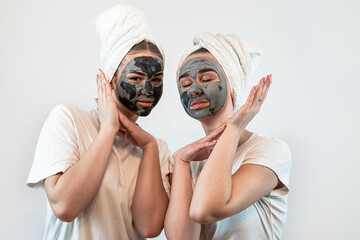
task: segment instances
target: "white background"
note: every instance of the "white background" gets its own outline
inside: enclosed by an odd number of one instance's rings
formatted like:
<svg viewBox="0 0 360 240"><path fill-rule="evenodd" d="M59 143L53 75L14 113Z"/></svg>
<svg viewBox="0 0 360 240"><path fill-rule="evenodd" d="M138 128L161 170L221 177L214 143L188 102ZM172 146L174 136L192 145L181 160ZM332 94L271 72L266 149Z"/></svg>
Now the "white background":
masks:
<svg viewBox="0 0 360 240"><path fill-rule="evenodd" d="M261 1L248 0L244 1L175 1L122 1L138 7L144 11L154 34L162 44L166 55L164 94L159 104L149 117L140 119L139 124L154 135L166 139L172 151L205 135L199 123L187 116L180 103L175 82L175 71L181 55L191 45L193 36L200 31L236 33L246 40L256 42L263 51L263 58L249 85L254 84L262 75L273 73L273 84L262 110L248 128L253 131L280 138L289 144L293 154L288 214L288 218L282 238L287 240L330 239L359 239L360 231L358 216L360 212L359 176L360 146L358 138L360 131L360 76L359 72L360 38L360 4L356 1L287 1L283 0ZM41 239L44 225L45 209L45 194L25 186L41 127L50 111L56 105L66 103L86 108L95 107L93 100L96 96L95 75L99 62L100 43L94 24L97 14L120 2L107 0L99 1L71 0L55 1L8 1L0 0L0 108L1 112L0 125L1 166L0 181L0 239Z"/></svg>

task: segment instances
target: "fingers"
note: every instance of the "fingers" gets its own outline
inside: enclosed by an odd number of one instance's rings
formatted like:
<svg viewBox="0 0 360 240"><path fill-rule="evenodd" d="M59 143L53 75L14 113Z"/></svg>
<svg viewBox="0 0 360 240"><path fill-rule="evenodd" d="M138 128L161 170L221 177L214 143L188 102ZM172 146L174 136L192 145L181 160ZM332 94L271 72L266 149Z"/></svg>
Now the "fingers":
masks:
<svg viewBox="0 0 360 240"><path fill-rule="evenodd" d="M244 105L244 107L248 108L253 104L255 95L257 91L258 87L259 86L254 86L251 90L246 101Z"/></svg>
<svg viewBox="0 0 360 240"><path fill-rule="evenodd" d="M123 114L119 112L119 120L120 122L123 126L124 127L127 129L131 128L131 123L132 123L131 121L127 119L127 117L123 115Z"/></svg>
<svg viewBox="0 0 360 240"><path fill-rule="evenodd" d="M98 95L98 99L99 99L101 103L106 102L107 98L106 100L106 93L105 89L106 87L105 83L105 79L101 73L101 69L98 69L97 78Z"/></svg>
<svg viewBox="0 0 360 240"><path fill-rule="evenodd" d="M218 138L224 131L226 127L226 124L224 124L218 128L214 130L208 135L200 140L200 142L208 142L213 141L213 140Z"/></svg>
<svg viewBox="0 0 360 240"><path fill-rule="evenodd" d="M267 96L270 86L272 82L272 74L270 74L267 84L267 85L262 98L265 99ZM263 100L261 104L263 104L264 101Z"/></svg>
<svg viewBox="0 0 360 240"><path fill-rule="evenodd" d="M106 77L103 71L101 70L103 69L98 68L100 69L98 69L100 74L102 78L106 80Z"/></svg>
<svg viewBox="0 0 360 240"><path fill-rule="evenodd" d="M257 102L258 109L259 108L260 108L264 102L268 92L270 86L272 82L272 75L270 74L271 75L267 75L263 84L262 90L259 96L259 98Z"/></svg>
<svg viewBox="0 0 360 240"><path fill-rule="evenodd" d="M252 107L257 105L257 103L262 101L262 99L260 98L266 78L267 77L262 77L264 78L261 78L257 86L257 88L256 92L254 96L254 99L251 106L252 106Z"/></svg>
<svg viewBox="0 0 360 240"><path fill-rule="evenodd" d="M195 154L206 148L208 148L216 145L217 141L218 140L214 140L207 142L203 142L195 144L194 149L194 154Z"/></svg>
<svg viewBox="0 0 360 240"><path fill-rule="evenodd" d="M122 138L125 138L125 132L120 130L117 132L117 135Z"/></svg>
<svg viewBox="0 0 360 240"><path fill-rule="evenodd" d="M94 100L98 106L98 98L94 98Z"/></svg>
<svg viewBox="0 0 360 240"><path fill-rule="evenodd" d="M102 83L100 77L99 71L98 71L96 76L97 86L97 93L98 99L100 99L101 101L102 97L102 93L101 89Z"/></svg>
<svg viewBox="0 0 360 240"><path fill-rule="evenodd" d="M119 111L119 120L121 124L125 129L127 133L133 134L135 130L143 129L140 127L135 123L131 121L125 116L121 113Z"/></svg>
<svg viewBox="0 0 360 240"><path fill-rule="evenodd" d="M110 84L106 79L104 72L100 69L98 69L97 76L96 75L97 85L97 89L98 99L100 99L100 101L107 103L112 101L111 88Z"/></svg>
<svg viewBox="0 0 360 240"><path fill-rule="evenodd" d="M272 75L270 74L265 77L261 78L260 82L259 80L258 88L254 97L253 104L250 106L260 108L263 103L265 99L269 88L272 81Z"/></svg>

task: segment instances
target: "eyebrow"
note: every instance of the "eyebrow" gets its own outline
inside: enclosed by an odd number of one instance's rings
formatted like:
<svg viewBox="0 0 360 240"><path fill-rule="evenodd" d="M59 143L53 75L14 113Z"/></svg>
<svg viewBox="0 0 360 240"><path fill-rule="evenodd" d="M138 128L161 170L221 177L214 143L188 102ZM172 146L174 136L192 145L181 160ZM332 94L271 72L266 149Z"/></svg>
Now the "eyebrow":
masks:
<svg viewBox="0 0 360 240"><path fill-rule="evenodd" d="M163 74L162 70L161 72L157 72L157 73L153 75L157 77L159 76L162 76Z"/></svg>
<svg viewBox="0 0 360 240"><path fill-rule="evenodd" d="M183 78L188 77L190 76L190 72L187 72L183 74L179 77L179 79Z"/></svg>
<svg viewBox="0 0 360 240"><path fill-rule="evenodd" d="M211 71L216 73L216 71L214 69L210 68L204 68L199 70L198 69L198 74L200 74Z"/></svg>
<svg viewBox="0 0 360 240"><path fill-rule="evenodd" d="M147 76L147 74L141 71L135 70L133 70L128 73L133 73L138 74L143 76Z"/></svg>

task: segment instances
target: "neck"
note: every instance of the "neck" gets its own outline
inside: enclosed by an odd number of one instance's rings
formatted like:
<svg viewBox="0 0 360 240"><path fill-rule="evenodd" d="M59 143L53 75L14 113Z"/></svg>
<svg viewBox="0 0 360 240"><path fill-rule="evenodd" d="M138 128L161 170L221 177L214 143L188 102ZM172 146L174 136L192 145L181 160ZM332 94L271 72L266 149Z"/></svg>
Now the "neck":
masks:
<svg viewBox="0 0 360 240"><path fill-rule="evenodd" d="M139 116L134 113L121 104L121 105L120 109L118 106L118 110L124 115L131 121L135 123L139 117Z"/></svg>
<svg viewBox="0 0 360 240"><path fill-rule="evenodd" d="M226 124L228 121L233 115L233 108L232 106L230 107L225 107L213 116L211 116L201 119L200 121L204 130L206 134L207 135L224 124ZM251 137L252 133L253 132L247 131L249 130L244 129L239 139L238 140L238 146L242 145L243 143Z"/></svg>
<svg viewBox="0 0 360 240"><path fill-rule="evenodd" d="M226 124L230 117L231 118L233 115L233 109L232 105L228 104L224 104L226 105L219 111L212 116L207 117L200 119L200 121L204 130L207 136L209 134L216 129L224 124Z"/></svg>
<svg viewBox="0 0 360 240"><path fill-rule="evenodd" d="M224 124L226 124L228 120L232 115L232 113L230 114L218 114L219 112L215 114L215 115L204 118L200 120L201 123L206 135L209 135L210 133Z"/></svg>

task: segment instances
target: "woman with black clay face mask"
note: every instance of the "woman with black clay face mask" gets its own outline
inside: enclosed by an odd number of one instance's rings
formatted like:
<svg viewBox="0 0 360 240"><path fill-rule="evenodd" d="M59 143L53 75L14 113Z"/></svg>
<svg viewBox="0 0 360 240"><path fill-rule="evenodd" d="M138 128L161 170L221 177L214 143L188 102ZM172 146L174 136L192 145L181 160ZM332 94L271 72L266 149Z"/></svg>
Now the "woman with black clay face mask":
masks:
<svg viewBox="0 0 360 240"><path fill-rule="evenodd" d="M172 172L171 176L171 197L165 220L165 233L169 239L255 239L281 239L282 229L286 220L287 198L291 155L288 147L283 141L253 133L245 129L248 124L259 111L265 99L272 81L271 74L263 78L251 90L245 102L241 100L247 77L255 69L260 57L260 51L253 45L242 41L235 35L203 33L195 37L193 47L182 57L177 74L178 87L182 104L188 115L200 121L207 136L177 151L171 159Z"/></svg>
<svg viewBox="0 0 360 240"><path fill-rule="evenodd" d="M49 202L45 228L44 239L124 239L131 240L157 236L161 232L168 203L169 185L167 178L170 153L165 142L152 136L135 123L139 116L147 116L156 105L161 97L164 65L162 52L157 42L150 34L142 13L136 8L118 5L102 13L98 18L96 24L102 42L101 65L96 78L98 98L96 100L98 108L89 111L66 105L61 105L54 108L43 127L38 143L34 161L27 184L31 187L44 189Z"/></svg>

